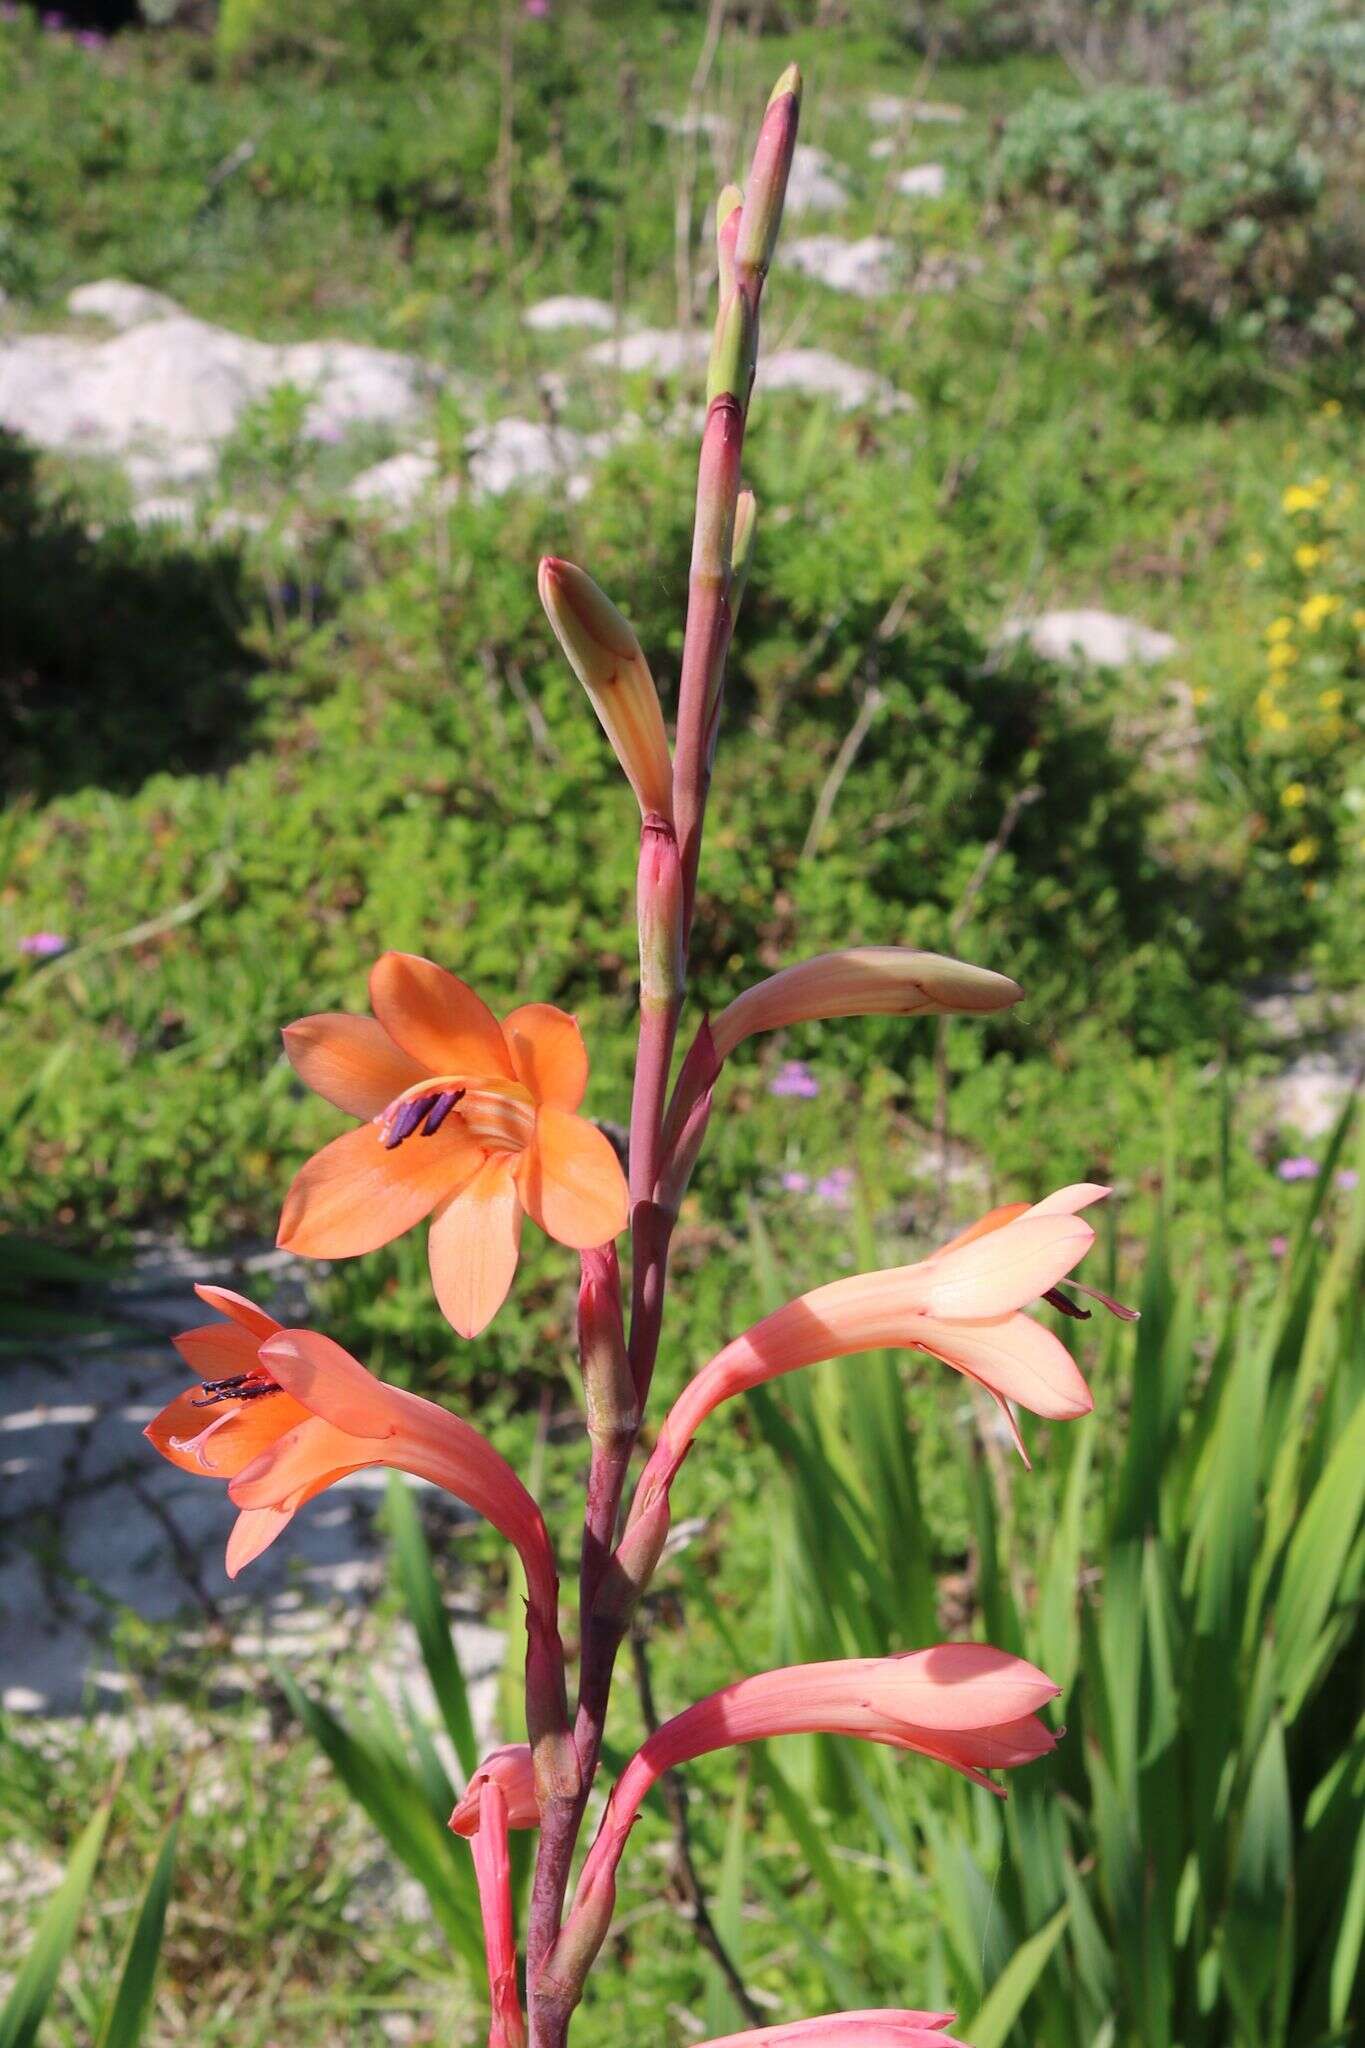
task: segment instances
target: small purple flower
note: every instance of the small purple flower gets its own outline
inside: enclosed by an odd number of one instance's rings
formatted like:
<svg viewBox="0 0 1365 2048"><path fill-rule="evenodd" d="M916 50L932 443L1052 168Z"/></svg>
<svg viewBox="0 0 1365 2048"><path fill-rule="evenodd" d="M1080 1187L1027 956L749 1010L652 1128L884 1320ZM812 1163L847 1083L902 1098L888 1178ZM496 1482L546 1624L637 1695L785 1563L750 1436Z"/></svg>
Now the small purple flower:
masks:
<svg viewBox="0 0 1365 2048"><path fill-rule="evenodd" d="M1277 1234L1268 1240L1268 1250L1273 1258L1280 1259L1286 1255L1288 1248L1288 1237L1282 1234Z"/></svg>
<svg viewBox="0 0 1365 2048"><path fill-rule="evenodd" d="M1289 1183L1312 1179L1318 1171L1318 1163L1308 1156L1297 1155L1281 1159L1275 1170L1278 1178L1283 1182Z"/></svg>
<svg viewBox="0 0 1365 2048"><path fill-rule="evenodd" d="M810 1176L797 1170L789 1170L782 1173L780 1183L784 1191L795 1194L805 1194L811 1190Z"/></svg>
<svg viewBox="0 0 1365 2048"><path fill-rule="evenodd" d="M66 937L51 931L40 931L22 936L18 943L20 952L27 956L40 959L54 958L68 950L70 942Z"/></svg>
<svg viewBox="0 0 1365 2048"><path fill-rule="evenodd" d="M546 19L550 12L550 0L523 0L523 14L529 18L536 19Z"/></svg>
<svg viewBox="0 0 1365 2048"><path fill-rule="evenodd" d="M851 1206L855 1177L853 1170L848 1167L838 1167L815 1182L814 1193L816 1200L828 1207L845 1210Z"/></svg>
<svg viewBox="0 0 1365 2048"><path fill-rule="evenodd" d="M779 1070L768 1086L768 1093L775 1097L813 1099L820 1094L820 1083L809 1067L802 1061L787 1061Z"/></svg>
<svg viewBox="0 0 1365 2048"><path fill-rule="evenodd" d="M83 29L77 32L74 39L79 47L89 51L100 50L104 48L107 38L97 30L91 29Z"/></svg>
<svg viewBox="0 0 1365 2048"><path fill-rule="evenodd" d="M1356 1169L1343 1169L1336 1174L1336 1184L1339 1189L1345 1192L1352 1192L1359 1186L1359 1175Z"/></svg>
<svg viewBox="0 0 1365 2048"><path fill-rule="evenodd" d="M40 17L42 30L49 33L62 33L66 27L66 19L59 11L46 11Z"/></svg>

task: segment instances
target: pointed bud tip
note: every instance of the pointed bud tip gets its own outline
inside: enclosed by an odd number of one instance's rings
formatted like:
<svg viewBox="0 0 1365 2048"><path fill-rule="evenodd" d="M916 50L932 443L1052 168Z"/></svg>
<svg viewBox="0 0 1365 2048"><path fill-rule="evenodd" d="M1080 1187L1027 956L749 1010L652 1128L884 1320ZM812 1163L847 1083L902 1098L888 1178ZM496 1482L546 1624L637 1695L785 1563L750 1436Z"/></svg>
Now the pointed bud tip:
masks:
<svg viewBox="0 0 1365 2048"><path fill-rule="evenodd" d="M716 204L716 222L718 231L742 205L742 192L738 185L731 183L725 186L718 197Z"/></svg>
<svg viewBox="0 0 1365 2048"><path fill-rule="evenodd" d="M793 63L784 70L772 90L768 104L770 108L782 97L789 95L795 99L799 105L803 89L803 83L799 66Z"/></svg>

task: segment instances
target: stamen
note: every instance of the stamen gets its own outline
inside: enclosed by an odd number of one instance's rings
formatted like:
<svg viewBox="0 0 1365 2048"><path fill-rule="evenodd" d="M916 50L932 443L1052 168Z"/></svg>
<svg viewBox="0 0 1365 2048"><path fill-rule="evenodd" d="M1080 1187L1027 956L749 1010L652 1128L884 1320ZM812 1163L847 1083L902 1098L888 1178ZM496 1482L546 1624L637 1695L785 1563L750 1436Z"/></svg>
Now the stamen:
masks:
<svg viewBox="0 0 1365 2048"><path fill-rule="evenodd" d="M1042 1299L1048 1303L1065 1316L1077 1320L1091 1320L1091 1311L1080 1308L1057 1286L1044 1292Z"/></svg>
<svg viewBox="0 0 1365 2048"><path fill-rule="evenodd" d="M421 1136L428 1137L435 1135L451 1111L461 1099L465 1091L459 1089L444 1091L435 1098L435 1102L423 1126Z"/></svg>
<svg viewBox="0 0 1365 2048"><path fill-rule="evenodd" d="M386 1149L394 1149L414 1133L436 1098L429 1096L421 1096L401 1104L384 1132L382 1141Z"/></svg>
<svg viewBox="0 0 1365 2048"><path fill-rule="evenodd" d="M192 1400L191 1405L195 1407L209 1407L224 1401L240 1402L254 1400L283 1390L259 1369L254 1370L223 1379L201 1383L201 1397Z"/></svg>
<svg viewBox="0 0 1365 2048"><path fill-rule="evenodd" d="M203 1471L211 1473L217 1469L205 1454L206 1445L233 1417L235 1410L230 1410L217 1418L190 1440L173 1437L169 1439L172 1448L186 1455L192 1455Z"/></svg>

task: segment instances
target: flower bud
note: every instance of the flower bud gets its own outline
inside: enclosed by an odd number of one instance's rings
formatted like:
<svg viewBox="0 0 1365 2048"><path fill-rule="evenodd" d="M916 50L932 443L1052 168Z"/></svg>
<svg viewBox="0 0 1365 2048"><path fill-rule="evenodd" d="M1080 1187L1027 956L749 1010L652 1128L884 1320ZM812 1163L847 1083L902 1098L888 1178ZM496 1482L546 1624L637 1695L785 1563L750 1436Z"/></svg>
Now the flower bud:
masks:
<svg viewBox="0 0 1365 2048"><path fill-rule="evenodd" d="M541 601L566 657L585 690L639 801L642 815L656 814L672 820L672 764L657 691L637 637L628 622L589 576L573 564L548 556L540 562L538 585Z"/></svg>
<svg viewBox="0 0 1365 2048"><path fill-rule="evenodd" d="M770 96L749 173L736 248L736 267L740 274L766 275L777 241L797 132L802 84L799 68L793 64L781 75Z"/></svg>
<svg viewBox="0 0 1365 2048"><path fill-rule="evenodd" d="M707 404L724 395L733 397L741 407L746 407L754 371L757 336L754 308L744 292L735 288L723 302L718 316L709 362L707 388Z"/></svg>
<svg viewBox="0 0 1365 2048"><path fill-rule="evenodd" d="M815 957L783 970L742 993L714 1021L711 1028L716 1055L723 1062L741 1041L758 1031L776 1029L803 1021L869 1014L905 1015L992 1012L1012 1006L1024 993L1011 978L936 954L893 946L852 948Z"/></svg>
<svg viewBox="0 0 1365 2048"><path fill-rule="evenodd" d="M491 1781L500 1787L505 1801L507 1825L515 1829L531 1829L540 1825L530 1747L525 1744L510 1744L494 1749L480 1762L451 1814L449 1826L454 1833L470 1838L478 1831L481 1793L484 1783Z"/></svg>

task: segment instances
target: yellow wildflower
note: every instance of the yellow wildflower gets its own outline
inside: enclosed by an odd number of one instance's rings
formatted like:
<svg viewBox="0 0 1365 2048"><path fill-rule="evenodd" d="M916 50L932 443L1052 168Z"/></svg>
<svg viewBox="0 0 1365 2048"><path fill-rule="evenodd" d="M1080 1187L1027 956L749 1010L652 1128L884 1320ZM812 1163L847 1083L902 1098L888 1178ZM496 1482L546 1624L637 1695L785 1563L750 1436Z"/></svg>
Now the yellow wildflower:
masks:
<svg viewBox="0 0 1365 2048"><path fill-rule="evenodd" d="M1338 595L1320 592L1311 594L1299 608L1299 618L1309 632L1316 632L1323 621L1341 608L1342 600Z"/></svg>
<svg viewBox="0 0 1365 2048"><path fill-rule="evenodd" d="M1210 697L1210 691L1206 686L1196 685L1191 687L1190 696L1192 704L1197 707L1206 704Z"/></svg>
<svg viewBox="0 0 1365 2048"><path fill-rule="evenodd" d="M1265 715L1263 722L1269 731L1279 733L1287 731L1290 726L1290 720L1288 715L1282 708L1275 707Z"/></svg>
<svg viewBox="0 0 1365 2048"><path fill-rule="evenodd" d="M1295 781L1285 786L1281 793L1281 805L1288 809L1300 808L1304 805L1307 795L1306 785L1300 781Z"/></svg>
<svg viewBox="0 0 1365 2048"><path fill-rule="evenodd" d="M1252 550L1245 555L1245 566L1252 570L1257 571L1264 567L1265 559L1264 554L1258 550Z"/></svg>
<svg viewBox="0 0 1365 2048"><path fill-rule="evenodd" d="M1293 558L1296 566L1306 572L1316 568L1322 559L1323 551L1320 546L1303 544L1294 549Z"/></svg>
<svg viewBox="0 0 1365 2048"><path fill-rule="evenodd" d="M1318 704L1321 709L1328 712L1334 712L1340 708L1344 700L1342 690L1338 688L1328 688L1320 693L1318 697Z"/></svg>
<svg viewBox="0 0 1365 2048"><path fill-rule="evenodd" d="M1365 608L1356 608L1352 614L1352 624L1358 631L1365 631Z"/></svg>
<svg viewBox="0 0 1365 2048"><path fill-rule="evenodd" d="M1300 485L1292 485L1284 491L1281 502L1283 511L1292 516L1315 509L1317 501L1311 488Z"/></svg>
<svg viewBox="0 0 1365 2048"><path fill-rule="evenodd" d="M1298 659L1298 649L1289 643L1281 641L1270 647L1267 652L1267 664L1273 670L1291 667Z"/></svg>
<svg viewBox="0 0 1365 2048"><path fill-rule="evenodd" d="M1321 416L1327 418L1333 418L1339 416L1342 410L1342 406L1339 400L1333 398L1325 401L1320 408Z"/></svg>
<svg viewBox="0 0 1365 2048"><path fill-rule="evenodd" d="M1291 637L1294 629L1294 620L1285 614L1271 621L1265 630L1265 638L1272 642L1284 641Z"/></svg>
<svg viewBox="0 0 1365 2048"><path fill-rule="evenodd" d="M1289 849L1288 858L1291 863L1297 866L1303 866L1315 859L1319 850L1319 843L1317 839L1309 836L1300 839Z"/></svg>

